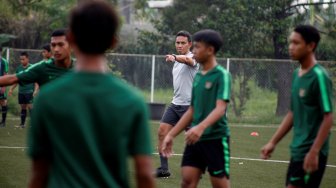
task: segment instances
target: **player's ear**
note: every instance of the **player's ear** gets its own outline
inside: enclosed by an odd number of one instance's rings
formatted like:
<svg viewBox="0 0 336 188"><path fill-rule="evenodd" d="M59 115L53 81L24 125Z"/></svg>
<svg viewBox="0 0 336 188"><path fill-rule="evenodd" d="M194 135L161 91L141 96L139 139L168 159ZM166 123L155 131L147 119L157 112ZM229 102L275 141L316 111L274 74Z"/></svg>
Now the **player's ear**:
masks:
<svg viewBox="0 0 336 188"><path fill-rule="evenodd" d="M69 30L66 34L66 38L69 44L72 45L74 44L74 36L72 32L70 31Z"/></svg>
<svg viewBox="0 0 336 188"><path fill-rule="evenodd" d="M114 49L118 43L118 38L117 37L113 37L111 43L111 49Z"/></svg>

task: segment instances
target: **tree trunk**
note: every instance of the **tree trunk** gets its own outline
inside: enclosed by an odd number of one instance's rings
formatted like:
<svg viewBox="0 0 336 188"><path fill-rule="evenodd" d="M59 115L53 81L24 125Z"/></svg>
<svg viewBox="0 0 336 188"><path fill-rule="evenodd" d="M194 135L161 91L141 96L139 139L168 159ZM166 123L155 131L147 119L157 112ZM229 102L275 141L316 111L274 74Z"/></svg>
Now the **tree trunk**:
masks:
<svg viewBox="0 0 336 188"><path fill-rule="evenodd" d="M278 62L277 79L277 89L278 93L277 100L276 114L277 116L281 116L285 115L288 111L290 102L290 95L291 85L292 71L291 67L290 62ZM287 37L286 31L287 27L276 27L276 25L273 29L273 39L274 51L274 55L276 59L288 59L288 58L285 46L287 46L287 40L282 37Z"/></svg>

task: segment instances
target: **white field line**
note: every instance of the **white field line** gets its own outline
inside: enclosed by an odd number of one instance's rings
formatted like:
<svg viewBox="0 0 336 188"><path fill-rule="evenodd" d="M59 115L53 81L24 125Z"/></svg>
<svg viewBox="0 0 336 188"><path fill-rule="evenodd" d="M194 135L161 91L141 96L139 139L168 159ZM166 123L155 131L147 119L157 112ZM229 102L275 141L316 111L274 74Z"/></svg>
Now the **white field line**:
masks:
<svg viewBox="0 0 336 188"><path fill-rule="evenodd" d="M234 157L230 157L231 159L235 160L239 160L256 161L266 162L281 163L289 163L289 161L275 160L268 160L258 159L250 158ZM27 149L27 147L16 147L4 146L0 146L0 149ZM336 165L327 165L327 167L336 168ZM181 156L184 154L171 154L174 156ZM153 153L154 155L158 155L158 153Z"/></svg>
<svg viewBox="0 0 336 188"><path fill-rule="evenodd" d="M266 160L260 159L248 158L234 157L230 157L230 159L236 160L240 160L255 161L267 162L280 163L287 163L288 165L289 161L275 160ZM327 165L327 167L336 168L336 165ZM181 156L184 154L171 154L174 156ZM154 153L152 154L158 155L158 153Z"/></svg>
<svg viewBox="0 0 336 188"><path fill-rule="evenodd" d="M278 128L279 125L257 125L241 124L231 124L233 125L229 125L229 127L239 127L254 128L276 128L274 129ZM332 128L331 131L336 131L336 128Z"/></svg>

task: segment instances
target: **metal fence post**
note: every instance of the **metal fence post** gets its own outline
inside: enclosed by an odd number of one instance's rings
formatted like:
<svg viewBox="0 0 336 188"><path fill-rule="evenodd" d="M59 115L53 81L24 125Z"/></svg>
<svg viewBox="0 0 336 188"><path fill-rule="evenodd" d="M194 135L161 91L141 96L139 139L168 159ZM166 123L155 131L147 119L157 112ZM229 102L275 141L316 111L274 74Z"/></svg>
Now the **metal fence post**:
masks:
<svg viewBox="0 0 336 188"><path fill-rule="evenodd" d="M152 58L152 65L151 80L151 98L150 100L152 104L154 101L154 86L155 70L155 55L153 55Z"/></svg>
<svg viewBox="0 0 336 188"><path fill-rule="evenodd" d="M9 64L10 61L10 49L8 47L6 50L6 59Z"/></svg>
<svg viewBox="0 0 336 188"><path fill-rule="evenodd" d="M230 69L230 58L228 58L227 61L227 68L226 68L228 72L230 72L229 67Z"/></svg>

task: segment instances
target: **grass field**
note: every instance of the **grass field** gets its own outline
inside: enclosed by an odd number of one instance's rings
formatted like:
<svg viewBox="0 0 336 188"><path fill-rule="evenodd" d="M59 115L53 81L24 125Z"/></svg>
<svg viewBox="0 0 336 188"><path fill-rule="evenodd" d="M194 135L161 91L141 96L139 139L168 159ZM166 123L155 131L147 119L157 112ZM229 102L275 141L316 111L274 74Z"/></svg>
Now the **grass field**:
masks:
<svg viewBox="0 0 336 188"><path fill-rule="evenodd" d="M232 188L279 188L284 187L285 175L287 168L287 163L289 156L288 146L292 135L288 135L278 146L272 158L273 161L265 161L259 160L259 150L267 141L277 128L273 125L262 125L258 126L254 125L249 126L233 124L231 126L231 182ZM29 175L30 164L26 154L26 133L27 129L17 129L13 127L19 123L18 119L8 118L7 127L0 129L0 188L17 188L26 187ZM177 155L173 156L169 161L170 168L172 175L170 179L156 179L157 188L174 188L179 186L181 180L180 169L181 154L184 146L183 136L179 136L175 141L174 150ZM327 169L321 187L324 188L330 188L335 187L336 167L336 140L332 136L331 143L331 147ZM158 126L158 122L151 122L151 126L153 146L157 143L156 134ZM206 188L211 187L207 173L205 174L199 183L199 188ZM159 157L153 154L154 163L154 167L157 167L159 163ZM133 172L132 167L130 170L130 181L134 186ZM258 132L260 136L254 137L249 135L254 131Z"/></svg>

